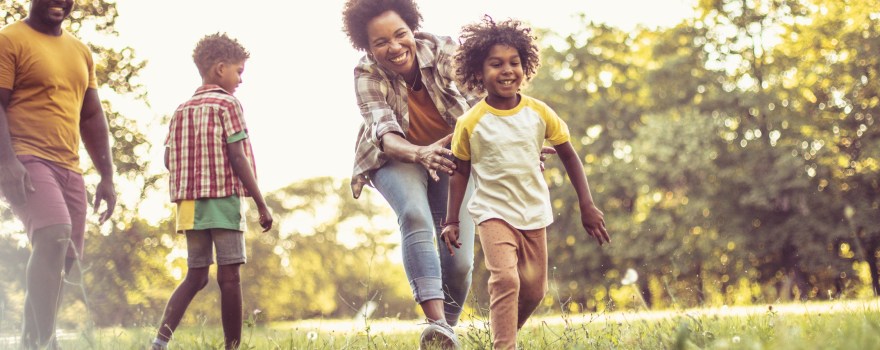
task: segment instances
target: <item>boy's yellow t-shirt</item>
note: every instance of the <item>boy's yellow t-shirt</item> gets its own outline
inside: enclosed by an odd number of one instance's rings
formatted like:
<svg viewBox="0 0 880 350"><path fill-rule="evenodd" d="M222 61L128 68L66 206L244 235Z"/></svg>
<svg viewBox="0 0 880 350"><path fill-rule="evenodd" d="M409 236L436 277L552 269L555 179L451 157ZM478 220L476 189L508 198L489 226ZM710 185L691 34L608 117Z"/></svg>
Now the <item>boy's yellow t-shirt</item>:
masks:
<svg viewBox="0 0 880 350"><path fill-rule="evenodd" d="M6 110L13 149L17 155L33 155L56 163L65 168L79 172L80 115L86 90L97 87L95 68L91 52L88 47L65 30L57 37L41 33L20 21L0 29L0 88L13 90Z"/></svg>
<svg viewBox="0 0 880 350"><path fill-rule="evenodd" d="M501 219L519 230L532 230L546 227L554 221L548 187L540 169L540 153L545 139L555 146L570 141L569 130L565 122L559 118L553 110L541 101L522 95L520 102L515 108L508 110L498 110L487 104L484 99L458 119L452 141L452 150L454 157L471 162L471 176L475 182L475 190L467 208L477 224L490 219Z"/></svg>

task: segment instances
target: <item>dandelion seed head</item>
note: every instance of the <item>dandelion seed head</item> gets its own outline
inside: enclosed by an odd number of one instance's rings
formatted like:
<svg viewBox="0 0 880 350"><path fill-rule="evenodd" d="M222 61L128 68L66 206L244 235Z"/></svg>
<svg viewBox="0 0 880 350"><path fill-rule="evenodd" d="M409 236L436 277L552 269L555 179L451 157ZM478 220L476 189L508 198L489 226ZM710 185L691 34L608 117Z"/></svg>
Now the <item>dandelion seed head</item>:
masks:
<svg viewBox="0 0 880 350"><path fill-rule="evenodd" d="M732 338L732 342L735 343L739 343L741 340L739 336L733 336Z"/></svg>
<svg viewBox="0 0 880 350"><path fill-rule="evenodd" d="M638 281L638 275L637 271L631 268L628 268L625 273L623 279L621 280L621 284L625 286L627 285L631 285Z"/></svg>
<svg viewBox="0 0 880 350"><path fill-rule="evenodd" d="M313 341L317 340L318 336L317 332L313 331L309 331L311 332L308 332L306 337L308 341L312 342Z"/></svg>

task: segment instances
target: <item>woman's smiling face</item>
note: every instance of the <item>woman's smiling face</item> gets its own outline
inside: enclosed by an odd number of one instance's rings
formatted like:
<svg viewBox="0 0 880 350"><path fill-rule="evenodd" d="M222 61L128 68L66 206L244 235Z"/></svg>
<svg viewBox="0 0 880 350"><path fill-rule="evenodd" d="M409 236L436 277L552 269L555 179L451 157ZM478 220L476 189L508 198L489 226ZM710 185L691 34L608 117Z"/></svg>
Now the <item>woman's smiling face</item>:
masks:
<svg viewBox="0 0 880 350"><path fill-rule="evenodd" d="M408 76L414 72L416 64L416 45L412 30L396 12L389 10L371 19L367 24L367 31L369 42L369 51L379 65L400 75Z"/></svg>

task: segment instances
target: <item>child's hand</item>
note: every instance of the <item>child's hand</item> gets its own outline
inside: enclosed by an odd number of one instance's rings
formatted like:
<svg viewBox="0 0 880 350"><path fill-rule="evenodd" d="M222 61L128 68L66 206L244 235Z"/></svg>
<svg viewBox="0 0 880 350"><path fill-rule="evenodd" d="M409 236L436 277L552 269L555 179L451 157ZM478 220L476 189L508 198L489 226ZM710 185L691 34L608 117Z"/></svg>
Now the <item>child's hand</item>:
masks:
<svg viewBox="0 0 880 350"><path fill-rule="evenodd" d="M590 205L589 207L581 209L581 216L582 224L588 234L596 239L601 246L603 243L610 243L610 237L605 227L604 217L604 213L593 205Z"/></svg>
<svg viewBox="0 0 880 350"><path fill-rule="evenodd" d="M453 247L457 249L460 248L461 244L458 239L459 239L459 226L456 222L455 224L449 224L444 227L441 233L441 237L445 243L449 251L451 256L454 256L455 254Z"/></svg>
<svg viewBox="0 0 880 350"><path fill-rule="evenodd" d="M266 206L261 206L258 208L259 216L259 221L260 225L263 229L262 233L269 231L272 227L273 223L273 219L271 214Z"/></svg>

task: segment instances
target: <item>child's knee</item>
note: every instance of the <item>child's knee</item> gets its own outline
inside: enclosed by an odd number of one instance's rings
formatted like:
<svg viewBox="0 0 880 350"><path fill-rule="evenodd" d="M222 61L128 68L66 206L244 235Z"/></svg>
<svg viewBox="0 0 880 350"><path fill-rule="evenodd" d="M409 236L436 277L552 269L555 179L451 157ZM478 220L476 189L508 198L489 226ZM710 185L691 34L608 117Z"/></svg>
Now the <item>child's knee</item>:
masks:
<svg viewBox="0 0 880 350"><path fill-rule="evenodd" d="M221 266L218 268L217 279L218 286L222 289L228 287L236 287L240 285L240 275L238 265L232 268L233 264L228 266Z"/></svg>
<svg viewBox="0 0 880 350"><path fill-rule="evenodd" d="M184 282L200 290L206 287L209 281L208 268L190 268L187 273Z"/></svg>
<svg viewBox="0 0 880 350"><path fill-rule="evenodd" d="M519 296L521 301L525 304L532 305L536 305L540 303L544 298L546 294L546 289L542 286L531 286L527 288L525 287L521 288Z"/></svg>
<svg viewBox="0 0 880 350"><path fill-rule="evenodd" d="M515 270L507 270L505 271L493 272L490 277L489 282L489 287L490 293L507 292L511 291L518 292L520 288L520 280L518 275Z"/></svg>

